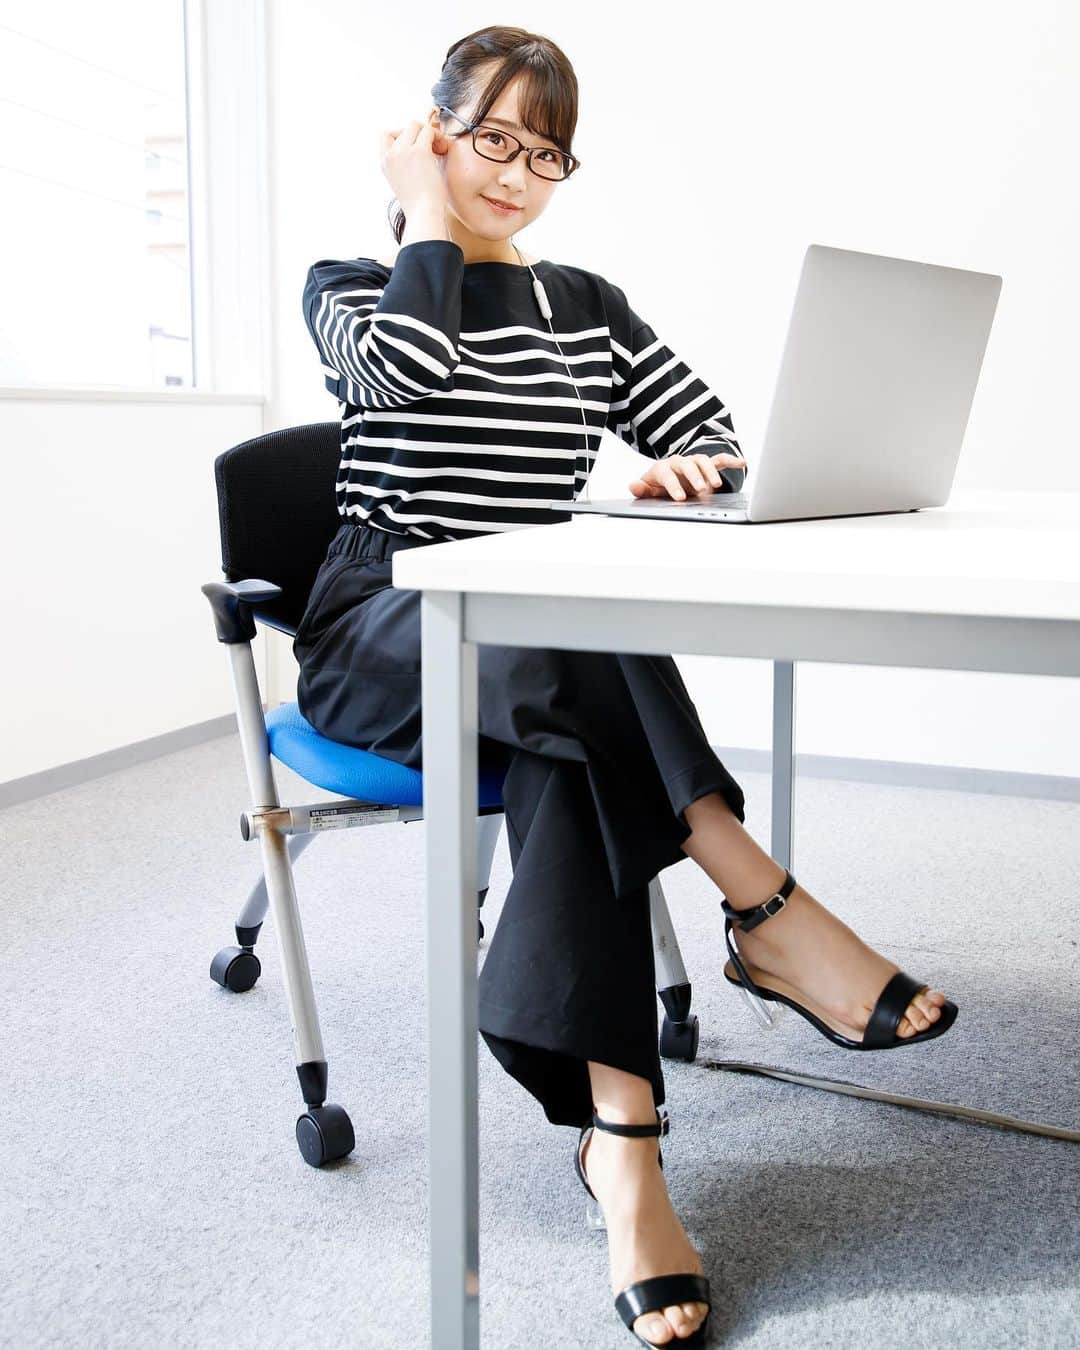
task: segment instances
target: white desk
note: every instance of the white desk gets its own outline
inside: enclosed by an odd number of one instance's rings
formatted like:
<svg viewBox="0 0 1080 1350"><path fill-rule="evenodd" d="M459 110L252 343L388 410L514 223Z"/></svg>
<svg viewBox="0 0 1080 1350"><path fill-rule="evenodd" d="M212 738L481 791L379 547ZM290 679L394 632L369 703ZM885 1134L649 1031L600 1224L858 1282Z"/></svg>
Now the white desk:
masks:
<svg viewBox="0 0 1080 1350"><path fill-rule="evenodd" d="M772 659L774 663L773 801L771 855L791 868L791 836L794 664L796 660L1071 676L1080 675L1080 524L1075 493L954 492L947 506L917 513L742 526L581 516L567 522L396 552L392 565L393 585L422 591L423 715L429 1025L430 1217L432 1347L474 1350L479 1344L477 1054L478 1050L476 897L477 643L662 654L695 653Z"/></svg>

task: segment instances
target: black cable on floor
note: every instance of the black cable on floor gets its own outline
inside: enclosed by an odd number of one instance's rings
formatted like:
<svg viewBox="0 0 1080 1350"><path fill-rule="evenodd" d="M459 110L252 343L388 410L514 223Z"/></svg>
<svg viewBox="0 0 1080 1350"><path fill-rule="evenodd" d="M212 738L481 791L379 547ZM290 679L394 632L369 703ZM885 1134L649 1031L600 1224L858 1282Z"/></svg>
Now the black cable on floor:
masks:
<svg viewBox="0 0 1080 1350"><path fill-rule="evenodd" d="M925 1111L982 1122L1010 1131L1031 1133L1080 1143L1080 1130L1028 1121L998 1113L959 1105L890 1093L840 1080L804 1075L763 1065L736 1061L704 1060L701 1066L710 1069L764 1075L801 1085Z"/></svg>

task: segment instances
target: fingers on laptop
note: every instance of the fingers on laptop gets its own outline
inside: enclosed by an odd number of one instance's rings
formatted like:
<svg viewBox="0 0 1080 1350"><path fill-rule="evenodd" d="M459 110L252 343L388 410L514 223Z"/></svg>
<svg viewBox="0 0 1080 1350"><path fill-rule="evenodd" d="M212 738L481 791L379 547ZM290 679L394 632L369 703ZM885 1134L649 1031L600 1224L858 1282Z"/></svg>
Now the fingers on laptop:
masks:
<svg viewBox="0 0 1080 1350"><path fill-rule="evenodd" d="M714 455L702 453L685 456L676 455L660 461L628 486L635 496L668 496L677 500L684 500L689 492L708 494L724 488L720 467L741 466L744 462L737 456L724 452Z"/></svg>

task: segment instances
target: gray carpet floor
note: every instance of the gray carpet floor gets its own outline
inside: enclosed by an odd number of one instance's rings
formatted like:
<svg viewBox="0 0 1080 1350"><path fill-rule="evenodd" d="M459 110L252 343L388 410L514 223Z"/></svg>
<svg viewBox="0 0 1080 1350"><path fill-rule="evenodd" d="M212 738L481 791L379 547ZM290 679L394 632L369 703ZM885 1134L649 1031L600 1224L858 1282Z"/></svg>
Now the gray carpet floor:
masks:
<svg viewBox="0 0 1080 1350"><path fill-rule="evenodd" d="M233 940L232 922L259 869L258 845L242 843L236 823L247 798L238 738L230 736L6 810L0 817L6 864L0 915L6 991L3 1037L7 1113L0 1143L0 1345L16 1347L417 1347L428 1343L423 823L330 833L301 856L295 872L330 1072L330 1097L351 1112L358 1143L348 1160L317 1171L301 1160L292 1132L301 1107L273 923L261 935L262 980L248 994L231 995L208 979L211 954ZM940 1344L952 1347L1080 1346L1080 1149L1077 1145L705 1067L706 1058L750 1060L1076 1128L1080 1123L1078 1068L1080 807L1071 803L800 779L793 872L801 884L901 967L945 990L962 1009L955 1029L936 1042L894 1053L855 1054L833 1047L792 1012L766 1033L721 976L722 920L717 890L689 858L661 875L702 1019L699 1062L665 1067L672 1132L663 1145L668 1186L714 1284L713 1343L756 1348ZM484 1347L625 1347L638 1343L616 1318L607 1276L606 1236L587 1231L572 1156L577 1131L554 1126L481 1045L481 1334ZM747 828L768 848L769 782L727 761L748 795ZM484 921L495 924L511 875L504 831L496 855ZM275 763L283 802L330 798Z"/></svg>

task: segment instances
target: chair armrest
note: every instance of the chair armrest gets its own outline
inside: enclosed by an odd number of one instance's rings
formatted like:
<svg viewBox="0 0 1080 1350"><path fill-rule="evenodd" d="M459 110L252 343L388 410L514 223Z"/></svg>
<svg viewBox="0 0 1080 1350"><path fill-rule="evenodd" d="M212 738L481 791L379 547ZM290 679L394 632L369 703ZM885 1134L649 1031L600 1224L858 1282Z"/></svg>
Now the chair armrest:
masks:
<svg viewBox="0 0 1080 1350"><path fill-rule="evenodd" d="M247 579L236 582L213 581L202 586L201 591L209 600L213 614L218 640L229 645L251 641L256 635L255 621L251 606L282 594L282 588L270 582L258 579Z"/></svg>

